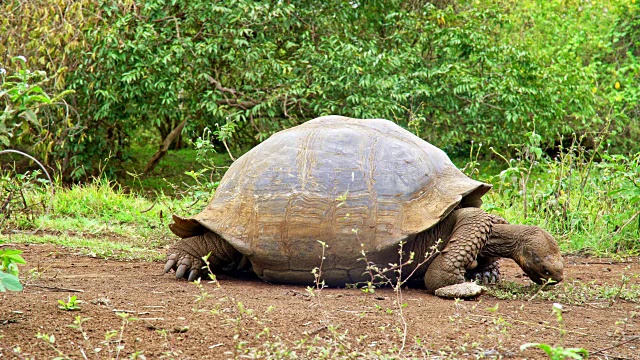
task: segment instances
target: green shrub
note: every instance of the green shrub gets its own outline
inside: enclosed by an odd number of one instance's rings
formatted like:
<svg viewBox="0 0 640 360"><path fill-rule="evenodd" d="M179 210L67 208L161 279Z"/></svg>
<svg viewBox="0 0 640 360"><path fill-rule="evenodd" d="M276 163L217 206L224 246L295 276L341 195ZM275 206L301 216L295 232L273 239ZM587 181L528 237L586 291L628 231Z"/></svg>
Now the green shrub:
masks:
<svg viewBox="0 0 640 360"><path fill-rule="evenodd" d="M60 169L65 176L69 176L74 170L82 165L75 156L84 150L84 143L89 141L85 133L86 129L97 124L91 124L90 116L74 107L74 98L67 89L68 75L75 71L80 59L80 50L90 46L84 39L83 30L101 17L91 12L93 0L9 0L0 2L0 28L4 30L0 35L0 69L7 74L0 76L5 90L9 87L20 93L16 100L29 107L29 101L36 102L30 109L33 113L21 111L19 103L0 95L0 110L8 107L10 117L5 119L5 131L0 124L0 139L3 135L9 138L9 145L1 139L0 147L16 148L27 151L47 164ZM12 136L6 136L8 131L13 132Z"/></svg>
<svg viewBox="0 0 640 360"><path fill-rule="evenodd" d="M48 111L52 106L61 102L72 91L63 91L51 98L43 88L50 79L45 72L40 70L34 71L29 70L26 65L27 60L24 56L13 57L12 62L17 68L15 72L11 69L0 69L0 106L4 108L0 113L0 147L28 147L38 156L47 161L54 145L59 139L53 129L59 128ZM65 134L71 137L75 134L66 127ZM64 143L60 146L56 146L56 151L64 147Z"/></svg>

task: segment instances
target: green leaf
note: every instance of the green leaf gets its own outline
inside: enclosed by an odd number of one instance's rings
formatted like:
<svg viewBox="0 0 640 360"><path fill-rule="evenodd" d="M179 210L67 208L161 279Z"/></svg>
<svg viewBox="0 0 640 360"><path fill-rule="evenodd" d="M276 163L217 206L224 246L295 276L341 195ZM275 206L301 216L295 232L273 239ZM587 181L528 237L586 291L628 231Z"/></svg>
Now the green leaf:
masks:
<svg viewBox="0 0 640 360"><path fill-rule="evenodd" d="M532 148L532 152L535 154L537 159L540 159L542 155L542 149L537 147L533 147L535 148Z"/></svg>
<svg viewBox="0 0 640 360"><path fill-rule="evenodd" d="M6 249L4 250L0 250L0 257L7 255L18 255L24 252L21 250L10 249Z"/></svg>
<svg viewBox="0 0 640 360"><path fill-rule="evenodd" d="M37 126L41 125L37 122L37 117L35 113L30 109L26 109L22 113L21 112L19 116L26 119L33 124Z"/></svg>
<svg viewBox="0 0 640 360"><path fill-rule="evenodd" d="M30 95L29 98L29 102L33 102L45 104L49 104L52 102L51 101L48 96L44 95Z"/></svg>
<svg viewBox="0 0 640 360"><path fill-rule="evenodd" d="M584 356L588 357L589 353L586 349L582 348L568 348L566 349L565 350L565 355L575 359L583 359L583 356ZM579 354L583 354L584 355L582 355Z"/></svg>
<svg viewBox="0 0 640 360"><path fill-rule="evenodd" d="M5 292L6 290L13 291L22 291L23 287L20 283L18 278L16 276L2 272L0 272L0 292Z"/></svg>
<svg viewBox="0 0 640 360"><path fill-rule="evenodd" d="M10 255L6 257L10 260L8 261L10 261L16 264L26 264L26 261L19 255Z"/></svg>
<svg viewBox="0 0 640 360"><path fill-rule="evenodd" d="M8 249L4 250L0 250L0 259L5 258L11 260L9 261L15 263L20 264L26 264L26 261L19 255L23 253L23 251L21 250Z"/></svg>
<svg viewBox="0 0 640 360"><path fill-rule="evenodd" d="M522 351L530 347L536 347L543 350L544 351L549 355L553 354L552 353L552 349L550 345L543 343L527 343L520 346L520 350Z"/></svg>

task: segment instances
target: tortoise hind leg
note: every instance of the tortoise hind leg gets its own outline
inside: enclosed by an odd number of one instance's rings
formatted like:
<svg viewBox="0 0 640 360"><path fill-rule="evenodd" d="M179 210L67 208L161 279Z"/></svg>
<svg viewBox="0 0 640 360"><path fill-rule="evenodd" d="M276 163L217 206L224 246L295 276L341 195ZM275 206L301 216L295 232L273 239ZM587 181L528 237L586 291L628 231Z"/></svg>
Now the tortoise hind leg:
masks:
<svg viewBox="0 0 640 360"><path fill-rule="evenodd" d="M450 216L454 217L449 220L455 222L447 244L440 254L430 263L424 278L424 282L429 292L433 293L438 289L453 285L464 283L467 270L477 266L476 257L487 242L491 231L492 221L491 217L481 209L473 208L465 208L454 211ZM478 294L470 294L470 298Z"/></svg>
<svg viewBox="0 0 640 360"><path fill-rule="evenodd" d="M201 235L195 236L182 239L169 249L164 271L166 273L173 269L176 271L176 278L180 278L187 277L189 282L198 278L201 273L207 273L206 265L202 258L208 255L209 268L213 271L218 270L227 271L245 268L248 263L245 257L220 236L212 232L207 232Z"/></svg>

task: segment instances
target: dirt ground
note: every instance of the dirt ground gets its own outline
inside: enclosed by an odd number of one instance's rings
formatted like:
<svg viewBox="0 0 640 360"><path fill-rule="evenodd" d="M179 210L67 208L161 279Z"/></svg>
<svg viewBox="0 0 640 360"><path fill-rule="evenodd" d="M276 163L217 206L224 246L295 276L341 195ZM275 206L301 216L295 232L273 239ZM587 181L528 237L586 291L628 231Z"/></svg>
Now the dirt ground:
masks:
<svg viewBox="0 0 640 360"><path fill-rule="evenodd" d="M562 304L565 334L562 339L550 300L501 300L486 294L473 301L458 301L439 299L419 289L401 290L404 304L402 317L394 305L397 294L390 288L378 289L371 295L359 289L324 289L315 297L310 297L305 287L268 284L256 279L219 276L219 286L202 282L202 288L162 273L163 263L113 261L78 255L71 249L46 245L14 245L23 251L28 264L21 268L22 276L28 283L23 293L0 293L0 359L9 359L69 357L75 359L130 358L137 352L146 358L217 359L286 355L286 350L295 350L299 358L335 357L362 354L362 358L374 357L376 353L432 359L451 358L485 358L545 359L544 353L537 349L519 350L522 343L537 342L589 349L592 359L640 359L640 319L635 315L640 309L637 303L622 300L586 302L580 305ZM579 281L620 286L625 271L630 278L628 285L639 284L640 263L638 258L626 259L624 264L601 258L566 257L566 284ZM529 282L513 262L504 260L502 268L505 279L518 282ZM58 299L66 299L75 294L81 302L77 311L65 311L58 308ZM79 329L70 327L77 315L87 320L81 324L86 340ZM53 345L35 337L38 333L56 336ZM124 327L118 312L125 312L138 320L128 320ZM406 345L402 348L404 329L403 318L406 322ZM104 337L110 330L113 334L107 342ZM82 290L74 293L55 288Z"/></svg>

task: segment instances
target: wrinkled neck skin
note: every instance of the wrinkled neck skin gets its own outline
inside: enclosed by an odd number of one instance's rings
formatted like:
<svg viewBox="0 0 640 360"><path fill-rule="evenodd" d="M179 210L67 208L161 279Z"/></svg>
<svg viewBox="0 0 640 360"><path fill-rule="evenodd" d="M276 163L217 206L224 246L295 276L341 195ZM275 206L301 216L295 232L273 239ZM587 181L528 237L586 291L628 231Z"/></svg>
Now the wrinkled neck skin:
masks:
<svg viewBox="0 0 640 360"><path fill-rule="evenodd" d="M481 257L500 257L513 259L518 265L522 267L524 263L523 253L524 243L524 236L530 227L523 225L499 224L494 224L492 227L492 231L487 243L481 250L478 256Z"/></svg>

